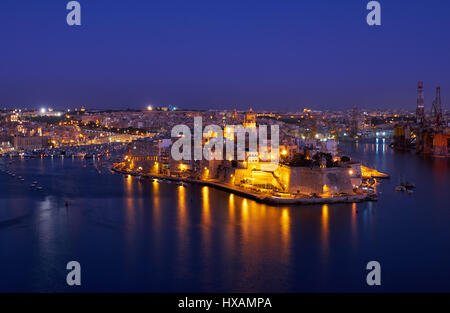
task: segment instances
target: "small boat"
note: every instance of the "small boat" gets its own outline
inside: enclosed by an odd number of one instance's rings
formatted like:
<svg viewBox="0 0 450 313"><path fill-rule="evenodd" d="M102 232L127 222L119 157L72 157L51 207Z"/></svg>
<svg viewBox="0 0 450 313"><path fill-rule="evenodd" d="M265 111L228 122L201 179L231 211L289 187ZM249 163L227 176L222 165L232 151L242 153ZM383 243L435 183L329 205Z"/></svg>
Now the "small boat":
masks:
<svg viewBox="0 0 450 313"><path fill-rule="evenodd" d="M395 187L395 191L399 192L397 191L402 191L402 192L406 190L407 189L403 186L397 186Z"/></svg>
<svg viewBox="0 0 450 313"><path fill-rule="evenodd" d="M39 186L35 188L38 190L42 190L44 188Z"/></svg>
<svg viewBox="0 0 450 313"><path fill-rule="evenodd" d="M177 182L176 185L183 186L183 183L181 182Z"/></svg>
<svg viewBox="0 0 450 313"><path fill-rule="evenodd" d="M408 195L409 195L413 194L413 190L408 189L407 191Z"/></svg>
<svg viewBox="0 0 450 313"><path fill-rule="evenodd" d="M402 186L406 188L415 188L415 184L408 182L402 182L401 185Z"/></svg>

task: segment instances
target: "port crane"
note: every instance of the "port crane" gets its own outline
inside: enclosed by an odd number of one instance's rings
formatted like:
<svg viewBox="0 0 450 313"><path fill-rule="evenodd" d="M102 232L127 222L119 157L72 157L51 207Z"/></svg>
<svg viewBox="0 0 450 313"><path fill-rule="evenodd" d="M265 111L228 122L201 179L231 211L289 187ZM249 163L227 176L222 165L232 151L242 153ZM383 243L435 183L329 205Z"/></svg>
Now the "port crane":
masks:
<svg viewBox="0 0 450 313"><path fill-rule="evenodd" d="M432 112L435 126L437 127L441 126L443 122L443 118L442 107L440 91L440 87L436 87L436 93L435 98L432 103Z"/></svg>

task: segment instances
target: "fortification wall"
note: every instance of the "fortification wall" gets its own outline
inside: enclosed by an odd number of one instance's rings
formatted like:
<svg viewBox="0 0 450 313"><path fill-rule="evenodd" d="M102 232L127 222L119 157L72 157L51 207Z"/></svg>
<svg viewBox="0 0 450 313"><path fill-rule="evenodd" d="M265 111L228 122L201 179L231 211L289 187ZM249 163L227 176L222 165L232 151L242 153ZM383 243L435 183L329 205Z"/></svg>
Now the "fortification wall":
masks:
<svg viewBox="0 0 450 313"><path fill-rule="evenodd" d="M334 168L318 168L296 167L280 166L276 172L283 184L287 186L287 192L295 194L298 193L307 194L314 193L318 194L329 193L331 194L336 193L352 193L353 189L351 181L346 168L342 168L338 167Z"/></svg>

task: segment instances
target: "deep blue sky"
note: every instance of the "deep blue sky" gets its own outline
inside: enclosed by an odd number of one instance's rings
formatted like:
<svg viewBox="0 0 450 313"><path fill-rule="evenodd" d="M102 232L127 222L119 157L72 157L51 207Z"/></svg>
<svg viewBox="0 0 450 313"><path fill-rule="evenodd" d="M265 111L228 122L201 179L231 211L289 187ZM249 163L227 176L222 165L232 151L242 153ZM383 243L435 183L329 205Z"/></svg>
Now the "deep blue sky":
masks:
<svg viewBox="0 0 450 313"><path fill-rule="evenodd" d="M172 104L192 108L243 108L295 110L307 105L317 109L346 109L356 105L367 108L415 108L417 80L425 81L425 99L428 110L435 87L439 83L446 108L450 99L450 0L382 0L382 27L369 27L366 22L368 0L260 0L256 1L240 0L80 0L82 8L82 27L69 27L66 23L66 0L1 0L0 5L0 106L35 106L48 105L59 108L83 104L88 108L140 108L150 103L156 105Z"/></svg>

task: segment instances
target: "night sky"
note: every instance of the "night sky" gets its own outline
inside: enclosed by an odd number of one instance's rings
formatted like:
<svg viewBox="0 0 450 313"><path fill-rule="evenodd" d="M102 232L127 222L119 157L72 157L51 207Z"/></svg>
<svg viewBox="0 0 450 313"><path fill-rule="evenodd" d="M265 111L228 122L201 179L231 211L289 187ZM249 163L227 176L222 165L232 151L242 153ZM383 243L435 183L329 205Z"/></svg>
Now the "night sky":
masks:
<svg viewBox="0 0 450 313"><path fill-rule="evenodd" d="M160 0L79 0L82 7L82 25L70 27L66 23L66 0L0 0L0 107L32 107L48 106L63 108L85 105L89 109L113 108L117 109L142 108L149 104L201 109L218 108L297 110L307 105L314 109L338 110L351 108L354 104L364 108L415 108L417 80L424 80L426 108L430 109L435 86L440 85L445 109L450 105L450 0L381 0L382 26L372 28L366 24L366 6L369 0L260 0L256 1L240 0Z"/></svg>

